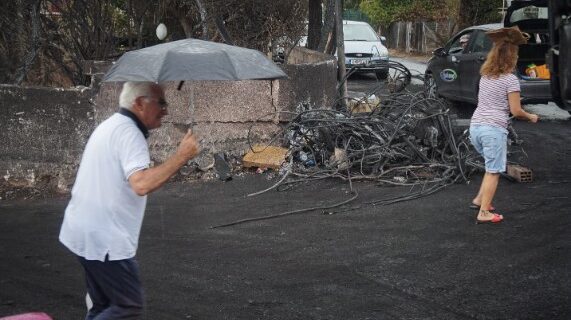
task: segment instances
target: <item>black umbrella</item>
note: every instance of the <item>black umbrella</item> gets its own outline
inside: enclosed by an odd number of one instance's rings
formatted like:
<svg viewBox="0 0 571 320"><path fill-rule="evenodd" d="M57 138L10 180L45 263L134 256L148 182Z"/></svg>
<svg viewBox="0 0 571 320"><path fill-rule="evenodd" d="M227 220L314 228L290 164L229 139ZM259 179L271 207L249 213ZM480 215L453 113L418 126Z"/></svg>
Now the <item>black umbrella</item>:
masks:
<svg viewBox="0 0 571 320"><path fill-rule="evenodd" d="M202 80L239 80L272 79L287 78L286 74L282 70L263 54L256 50L219 43L194 39L186 39L161 44L125 53L111 68L104 77L103 82L134 81L150 81L159 83L166 81Z"/></svg>

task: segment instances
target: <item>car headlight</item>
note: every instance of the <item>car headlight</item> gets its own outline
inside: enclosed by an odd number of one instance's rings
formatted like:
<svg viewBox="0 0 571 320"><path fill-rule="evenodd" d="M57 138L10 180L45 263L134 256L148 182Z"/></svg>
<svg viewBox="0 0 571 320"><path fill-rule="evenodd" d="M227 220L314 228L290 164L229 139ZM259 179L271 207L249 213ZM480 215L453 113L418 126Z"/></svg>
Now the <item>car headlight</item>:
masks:
<svg viewBox="0 0 571 320"><path fill-rule="evenodd" d="M373 46L372 49L372 57L375 58L379 58L388 59L388 51L386 48L382 47Z"/></svg>

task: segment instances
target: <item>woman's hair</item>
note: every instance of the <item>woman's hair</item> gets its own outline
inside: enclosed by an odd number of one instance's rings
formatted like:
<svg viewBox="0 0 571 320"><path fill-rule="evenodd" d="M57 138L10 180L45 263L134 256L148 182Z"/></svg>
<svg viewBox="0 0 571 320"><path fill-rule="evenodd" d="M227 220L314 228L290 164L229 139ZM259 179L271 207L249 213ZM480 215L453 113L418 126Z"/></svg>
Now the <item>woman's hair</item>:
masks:
<svg viewBox="0 0 571 320"><path fill-rule="evenodd" d="M119 99L119 106L123 108L130 109L135 101L136 98L143 96L148 96L152 94L152 87L156 84L152 82L136 82L125 82L122 89Z"/></svg>
<svg viewBox="0 0 571 320"><path fill-rule="evenodd" d="M509 74L515 69L518 57L518 46L507 42L501 42L499 43L495 43L487 56L486 60L480 70L480 75L496 78L503 74Z"/></svg>

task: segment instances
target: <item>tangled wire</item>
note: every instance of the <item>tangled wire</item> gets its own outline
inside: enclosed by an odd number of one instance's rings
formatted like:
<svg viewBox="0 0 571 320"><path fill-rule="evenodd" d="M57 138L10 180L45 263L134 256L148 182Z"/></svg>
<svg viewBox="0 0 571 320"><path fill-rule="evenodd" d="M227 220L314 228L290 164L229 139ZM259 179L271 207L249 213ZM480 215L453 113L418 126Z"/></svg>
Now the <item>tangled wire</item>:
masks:
<svg viewBox="0 0 571 320"><path fill-rule="evenodd" d="M329 178L338 178L349 182L353 196L350 200L324 207L302 209L269 216L242 220L221 226L232 225L250 221L267 219L290 214L337 207L357 198L357 194L352 185L352 181L365 180L383 184L410 186L406 194L392 198L375 200L368 203L372 205L387 204L414 199L434 193L453 183L467 181L472 173L483 168L482 161L469 142L467 126L458 126L455 117L449 113L448 103L440 99L429 97L426 90L415 93L405 90L414 76L399 62L390 62L389 69L396 69L395 76L390 75L385 83L393 83L393 88L399 88L398 92L392 92L382 98L369 112L354 114L348 111L306 108L297 114L293 118L273 140L289 150L286 163L281 170L282 178L272 187L250 195L257 195L273 189L283 190L294 186L299 183ZM510 127L512 142L519 142L515 133Z"/></svg>

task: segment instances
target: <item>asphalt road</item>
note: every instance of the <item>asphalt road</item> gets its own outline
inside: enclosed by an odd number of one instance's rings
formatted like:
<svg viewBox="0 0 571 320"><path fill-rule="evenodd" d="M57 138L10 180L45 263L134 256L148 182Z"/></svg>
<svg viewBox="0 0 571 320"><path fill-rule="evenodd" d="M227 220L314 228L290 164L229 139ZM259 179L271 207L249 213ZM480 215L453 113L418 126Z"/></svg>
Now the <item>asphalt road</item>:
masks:
<svg viewBox="0 0 571 320"><path fill-rule="evenodd" d="M469 183L456 184L425 198L384 206L372 206L365 203L407 193L407 188L382 186L357 181L353 185L360 197L347 206L328 211L317 210L301 214L214 229L209 227L243 219L335 203L350 197L348 184L338 179L302 184L285 191L271 191L252 198L245 195L272 186L279 178L266 174L245 174L227 182L213 181L175 182L150 196L138 254L147 304L144 319L429 319L571 319L571 224L569 187L571 183L571 124L567 121L543 121L537 124L518 122L514 125L529 156L522 163L533 170L534 182L523 184L501 180L494 204L507 219L500 225L475 225L475 212L467 207L480 184L480 176L474 176ZM0 200L0 316L41 310L56 319L82 319L85 311L85 292L80 264L57 240L67 197L42 200Z"/></svg>
<svg viewBox="0 0 571 320"><path fill-rule="evenodd" d="M369 206L367 202L406 193L409 189L377 186L371 183L353 183L360 196L347 207L331 212L315 211L297 215L215 229L208 227L243 219L333 203L349 198L347 182L333 180L304 184L288 191L271 191L255 197L245 197L251 192L262 190L277 181L264 174L248 174L229 181L174 183L150 196L138 254L147 301L145 319L540 319L571 319L571 224L569 186L571 182L571 127L569 122L543 122L538 124L516 123L516 129L524 140L529 157L524 163L534 170L535 181L526 185L501 180L495 205L507 220L499 225L475 225L475 212L466 207L479 186L480 178L475 176L471 182L453 185L438 193L421 199L385 206ZM85 310L83 281L80 266L70 253L58 243L57 238L67 198L29 201L0 201L0 316L32 311L44 311L56 319L81 319Z"/></svg>

